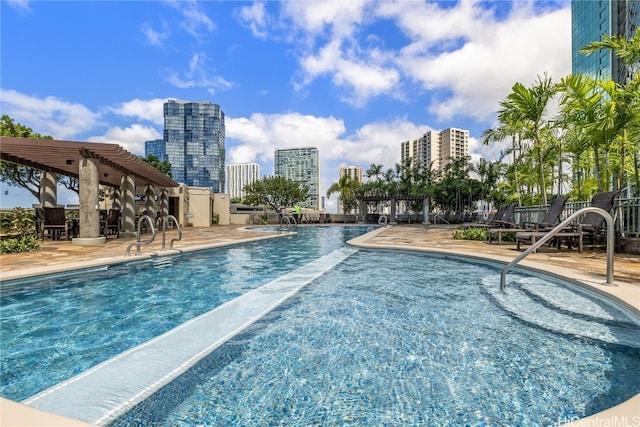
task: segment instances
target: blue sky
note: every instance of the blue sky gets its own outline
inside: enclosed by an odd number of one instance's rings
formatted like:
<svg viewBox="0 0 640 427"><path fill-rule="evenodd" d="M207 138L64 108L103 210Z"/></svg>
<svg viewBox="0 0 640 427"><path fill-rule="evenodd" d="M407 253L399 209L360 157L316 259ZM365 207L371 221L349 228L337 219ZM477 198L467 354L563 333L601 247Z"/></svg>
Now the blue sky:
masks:
<svg viewBox="0 0 640 427"><path fill-rule="evenodd" d="M275 148L315 146L320 151L322 195L338 177L340 166L357 165L365 170L373 163L393 167L400 159L400 142L420 137L425 131L456 127L470 130L472 158L497 159L502 146L478 144L482 131L495 125L495 113L515 82L531 85L545 71L556 80L571 73L571 26L570 1L359 1L294 1L290 2L196 1L0 1L0 110L18 122L57 139L118 143L134 154L144 155L144 141L163 137L162 103L169 99L219 103L226 115L226 163L259 162L262 175L272 174ZM1 185L0 207L29 206L37 201L11 186ZM78 203L69 194L59 193L60 203ZM327 211L335 211L336 195L328 200Z"/></svg>

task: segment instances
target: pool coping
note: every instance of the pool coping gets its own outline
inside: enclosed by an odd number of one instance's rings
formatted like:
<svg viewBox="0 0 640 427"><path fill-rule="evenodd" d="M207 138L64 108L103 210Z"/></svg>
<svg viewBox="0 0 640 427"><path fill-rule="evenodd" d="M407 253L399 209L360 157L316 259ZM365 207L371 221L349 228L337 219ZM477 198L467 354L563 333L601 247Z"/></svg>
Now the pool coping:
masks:
<svg viewBox="0 0 640 427"><path fill-rule="evenodd" d="M603 286L602 276L536 261L524 260L519 266L544 274L564 279L588 288L611 299L640 318L640 287L621 282L613 286ZM62 265L40 267L27 270L7 271L2 273L2 280L12 280L37 275L57 273L74 269L88 268L154 258L199 250L223 247L286 236L291 234L283 233L237 239L221 242L199 244L171 251L155 252L148 252L132 256L118 256L66 263ZM85 427L93 425L85 422L45 412L35 408L0 397L0 426L40 426L45 425L56 426ZM513 257L460 250L434 249L399 243L373 243L368 241L388 227L381 227L349 241L349 245L370 249L405 250L473 258L478 260L498 262L506 264L512 261ZM594 415L577 420L558 420L557 425L574 427L588 425L634 425L640 423L640 393L627 401Z"/></svg>

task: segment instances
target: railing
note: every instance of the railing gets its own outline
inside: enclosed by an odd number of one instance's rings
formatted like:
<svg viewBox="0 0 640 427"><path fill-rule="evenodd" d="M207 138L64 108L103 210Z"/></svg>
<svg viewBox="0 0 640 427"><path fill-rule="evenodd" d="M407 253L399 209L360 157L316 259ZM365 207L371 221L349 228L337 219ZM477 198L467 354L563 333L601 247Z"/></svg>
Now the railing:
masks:
<svg viewBox="0 0 640 427"><path fill-rule="evenodd" d="M382 225L387 226L388 222L387 220L387 216L385 215L381 215L378 219L378 224Z"/></svg>
<svg viewBox="0 0 640 427"><path fill-rule="evenodd" d="M625 237L640 237L640 197L621 197L615 199L612 211L615 222L615 229L618 235ZM515 210L515 222L520 224L524 222L539 222L544 214L548 209L549 205L536 205L532 206L517 207ZM567 202L559 220L564 220L579 210L589 206L589 201L581 202Z"/></svg>
<svg viewBox="0 0 640 427"><path fill-rule="evenodd" d="M137 241L129 245L126 249L126 255L129 256L130 254L130 250L133 246L137 246L136 255L140 255L140 245L147 245L153 242L156 236L156 231L152 220L149 215L143 215L138 219L137 230ZM148 221L150 228L152 234L150 239L146 241L142 242L141 239L141 227L144 220Z"/></svg>
<svg viewBox="0 0 640 427"><path fill-rule="evenodd" d="M503 269L501 274L500 291L504 292L506 285L506 275L507 271L527 256L549 240L558 234L577 217L588 212L594 212L599 214L605 218L607 225L607 230L606 234L607 242L607 278L606 285L614 286L613 273L614 245L615 232L614 231L614 221L612 216L603 209L595 207L585 207L575 212L546 234L542 238L538 240L530 247L512 261Z"/></svg>
<svg viewBox="0 0 640 427"><path fill-rule="evenodd" d="M287 215L283 215L280 220L280 227L278 228L278 232L285 231L289 231L289 229L293 227L297 227L297 223L295 217Z"/></svg>
<svg viewBox="0 0 640 427"><path fill-rule="evenodd" d="M162 250L165 251L165 245L166 227L170 219L177 229L178 233L178 238L173 238L170 242L170 249L173 249L173 242L182 240L182 231L175 216L171 215L167 215L162 218Z"/></svg>

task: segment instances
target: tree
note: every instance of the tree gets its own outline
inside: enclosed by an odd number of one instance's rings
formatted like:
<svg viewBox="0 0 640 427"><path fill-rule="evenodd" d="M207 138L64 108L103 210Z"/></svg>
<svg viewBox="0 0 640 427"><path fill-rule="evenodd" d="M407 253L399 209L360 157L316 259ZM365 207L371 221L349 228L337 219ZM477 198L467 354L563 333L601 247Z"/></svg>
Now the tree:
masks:
<svg viewBox="0 0 640 427"><path fill-rule="evenodd" d="M150 154L145 157L139 156L140 158L151 166L160 171L166 175L172 177L171 167L171 163L166 160L160 161L157 157L152 154Z"/></svg>
<svg viewBox="0 0 640 427"><path fill-rule="evenodd" d="M338 193L340 202L343 207L344 213L349 213L356 209L358 203L356 197L357 190L360 186L360 182L348 175L343 175L337 183L333 183L326 192L328 199L333 193Z"/></svg>
<svg viewBox="0 0 640 427"><path fill-rule="evenodd" d="M5 182L9 185L23 188L27 190L37 199L39 199L39 192L41 171L36 169L3 161L0 161L0 181ZM3 115L0 121L0 135L3 136L42 139L54 139L50 136L44 136L36 133L30 128L15 122L7 115ZM67 177L65 187L72 189L77 188L77 180L73 183L71 179Z"/></svg>
<svg viewBox="0 0 640 427"><path fill-rule="evenodd" d="M270 205L279 215L285 209L305 200L308 196L308 188L302 188L297 182L281 177L276 176L274 177L265 177L261 180L256 181L244 187L245 195L244 203L251 205Z"/></svg>
<svg viewBox="0 0 640 427"><path fill-rule="evenodd" d="M383 165L379 164L371 164L369 168L366 172L366 176L371 179L371 178L375 178L377 182L378 181L379 181L382 174L383 169Z"/></svg>
<svg viewBox="0 0 640 427"><path fill-rule="evenodd" d="M502 108L499 115L504 122L512 124L517 123L523 126L522 135L533 142L533 148L537 164L538 178L538 189L544 204L547 204L545 165L542 130L548 125L545 115L549 104L556 90L550 78L546 76L539 77L531 88L527 88L519 82L512 87L512 93L508 95L506 99L500 103Z"/></svg>
<svg viewBox="0 0 640 427"><path fill-rule="evenodd" d="M622 59L623 63L626 65L631 65L640 63L640 28L636 28L636 34L628 40L622 36L617 35L611 36L604 34L602 41L595 41L579 49L579 52L588 55L602 49L609 49L615 51L616 56Z"/></svg>

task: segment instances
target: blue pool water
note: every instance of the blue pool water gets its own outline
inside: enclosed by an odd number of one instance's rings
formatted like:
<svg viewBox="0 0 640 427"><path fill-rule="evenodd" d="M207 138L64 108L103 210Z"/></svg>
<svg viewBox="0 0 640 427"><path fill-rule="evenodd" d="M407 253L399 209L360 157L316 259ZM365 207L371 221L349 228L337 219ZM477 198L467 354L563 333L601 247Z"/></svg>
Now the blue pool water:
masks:
<svg viewBox="0 0 640 427"><path fill-rule="evenodd" d="M244 332L229 341L178 378L111 424L115 426L269 425L552 425L601 411L640 393L640 350L627 342L640 342L640 329L633 319L610 304L566 286L518 271L509 274L508 296L496 294L501 270L491 264L406 252L359 250ZM3 324L2 395L31 385L28 396L61 380L43 381L63 364L69 365L63 379L100 361L105 348L111 356L136 344L130 336L140 329L142 342L172 327L167 320L175 325L309 261L314 256L329 253L363 230L326 227L301 229L295 237L173 258L173 267L149 269L143 263L128 267L130 273L107 271L116 281L102 286L102 274L91 273L91 283L82 285L76 277L2 295L2 322L10 307L14 336L32 330L25 342L18 338L6 344ZM58 310L67 313L57 323L23 320L47 301L51 300L46 319ZM52 341L50 347L33 344L68 322L69 328ZM58 307L72 297L83 309L75 315ZM189 286L172 275L179 269L197 279ZM59 351L79 361L47 360ZM528 297L534 306L531 312L518 311ZM110 315L112 319L93 327L94 318ZM23 364L22 371L4 372L14 364ZM5 361L5 348L19 354ZM44 347L33 357L26 347ZM314 248L309 256L299 254L307 246ZM152 312L149 320L141 321L142 311ZM41 364L47 365L37 374L29 372ZM129 325L126 333L118 332L120 324ZM572 323L580 324L580 333L573 332ZM132 279L143 272L143 279L137 284ZM547 318L553 319L537 326L534 321ZM113 297L114 305L102 306Z"/></svg>
<svg viewBox="0 0 640 427"><path fill-rule="evenodd" d="M22 400L158 335L231 299L343 246L345 242L374 228L365 226L349 227L298 227L298 235L224 248L201 251L175 256L71 274L2 282L0 305L0 364L1 368L0 395L13 400Z"/></svg>

